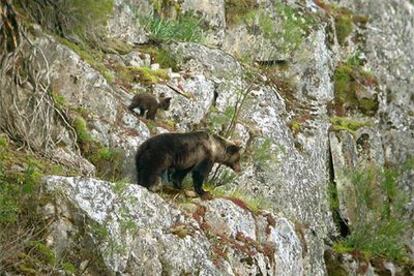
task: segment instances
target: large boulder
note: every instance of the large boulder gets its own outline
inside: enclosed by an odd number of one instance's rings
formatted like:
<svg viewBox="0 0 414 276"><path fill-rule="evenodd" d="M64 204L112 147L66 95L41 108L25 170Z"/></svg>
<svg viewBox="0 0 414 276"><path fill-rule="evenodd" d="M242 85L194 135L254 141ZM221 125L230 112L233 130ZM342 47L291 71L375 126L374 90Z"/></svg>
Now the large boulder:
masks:
<svg viewBox="0 0 414 276"><path fill-rule="evenodd" d="M55 218L49 228L48 245L53 246L57 252L74 252L74 244L98 254L92 258L103 261L100 269L110 274L127 275L160 275L164 272L168 275L196 274L205 275L238 275L242 274L289 275L303 275L303 246L291 222L281 217L276 217L270 213L254 214L227 199L216 199L209 201L192 201L195 208L184 211L179 202L168 201L142 187L135 185L106 182L88 178L49 176L44 178L44 192L60 204L46 204L43 209L46 216ZM88 262L89 255L76 257L80 263ZM87 272L94 273L92 265ZM83 233L83 238L75 234ZM91 243L81 244L87 241Z"/></svg>

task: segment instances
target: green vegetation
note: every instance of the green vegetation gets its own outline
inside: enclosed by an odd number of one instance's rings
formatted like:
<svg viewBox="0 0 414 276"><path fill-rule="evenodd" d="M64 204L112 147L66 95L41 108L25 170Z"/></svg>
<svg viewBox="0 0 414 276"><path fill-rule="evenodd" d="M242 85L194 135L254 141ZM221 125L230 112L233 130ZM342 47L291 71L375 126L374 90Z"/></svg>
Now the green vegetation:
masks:
<svg viewBox="0 0 414 276"><path fill-rule="evenodd" d="M156 14L161 17L171 17L171 11L175 11L176 15L180 12L181 8L179 1L171 0L150 0Z"/></svg>
<svg viewBox="0 0 414 276"><path fill-rule="evenodd" d="M66 105L66 101L64 97L57 92L53 91L51 94L53 101L55 105L58 109L63 109Z"/></svg>
<svg viewBox="0 0 414 276"><path fill-rule="evenodd" d="M92 141L92 138L87 128L87 124L85 120L80 116L76 116L73 122L73 126L75 130L77 135L78 143L87 143Z"/></svg>
<svg viewBox="0 0 414 276"><path fill-rule="evenodd" d="M104 147L99 145L92 154L86 157L96 166L97 172L97 176L100 178L112 181L116 181L117 180L122 179L123 163L125 156L124 151L120 149Z"/></svg>
<svg viewBox="0 0 414 276"><path fill-rule="evenodd" d="M201 20L191 15L186 14L180 17L176 20L172 20L164 19L156 17L146 17L141 20L144 27L150 34L150 38L156 41L168 42L175 41L195 42L200 43L203 41L203 31L201 27Z"/></svg>
<svg viewBox="0 0 414 276"><path fill-rule="evenodd" d="M160 82L164 80L169 80L168 71L165 69L161 69L153 70L148 67L135 67L131 66L125 67L117 67L116 70L117 80L122 83L127 85L132 82L137 81L135 82L140 82L146 84L155 84Z"/></svg>
<svg viewBox="0 0 414 276"><path fill-rule="evenodd" d="M295 119L293 120L289 123L289 127L294 135L297 135L300 131L302 127L302 123L299 120Z"/></svg>
<svg viewBox="0 0 414 276"><path fill-rule="evenodd" d="M337 115L344 115L347 110L353 110L357 109L366 115L374 115L378 109L378 99L364 98L361 99L357 97L363 90L369 88L374 89L378 84L374 75L362 67L358 58L354 55L345 62L338 65L334 73L335 106Z"/></svg>
<svg viewBox="0 0 414 276"><path fill-rule="evenodd" d="M337 116L330 118L330 121L334 130L336 131L341 130L345 130L350 132L353 133L362 127L368 126L371 125L367 122L362 122L350 119L351 118L344 117L340 117Z"/></svg>
<svg viewBox="0 0 414 276"><path fill-rule="evenodd" d="M338 253L353 252L359 252L364 258L368 259L380 257L403 263L408 261L408 256L404 244L403 234L409 225L404 219L404 207L408 199L406 195L398 187L398 175L402 172L397 170L387 169L382 170L372 166L368 166L348 173L350 181L355 189L355 205L352 209L355 220L350 226L351 234L342 240L335 244L334 248Z"/></svg>

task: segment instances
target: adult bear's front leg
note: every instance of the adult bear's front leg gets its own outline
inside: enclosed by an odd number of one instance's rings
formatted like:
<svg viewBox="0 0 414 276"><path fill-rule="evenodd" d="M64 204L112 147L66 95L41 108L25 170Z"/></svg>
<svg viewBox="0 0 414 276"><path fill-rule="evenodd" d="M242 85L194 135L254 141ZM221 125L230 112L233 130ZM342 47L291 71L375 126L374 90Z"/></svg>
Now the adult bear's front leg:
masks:
<svg viewBox="0 0 414 276"><path fill-rule="evenodd" d="M194 168L192 172L193 183L196 193L202 196L205 192L202 187L203 185L204 180L209 174L213 166L214 162L208 159L205 159L197 165Z"/></svg>

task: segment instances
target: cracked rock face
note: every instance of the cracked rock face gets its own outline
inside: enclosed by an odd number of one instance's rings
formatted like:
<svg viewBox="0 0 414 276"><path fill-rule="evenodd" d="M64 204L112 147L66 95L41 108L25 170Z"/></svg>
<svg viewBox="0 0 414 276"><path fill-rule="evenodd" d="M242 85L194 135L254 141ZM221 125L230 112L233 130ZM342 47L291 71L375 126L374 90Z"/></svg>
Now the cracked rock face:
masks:
<svg viewBox="0 0 414 276"><path fill-rule="evenodd" d="M147 126L127 111L125 107L128 103L107 82L105 78L96 70L84 61L74 52L67 47L56 42L52 37L45 36L38 39L36 42L43 51L48 52L47 56L51 72L50 77L51 83L51 87L63 97L66 105L72 109L80 109L87 110L87 118L83 118L88 122L88 128L93 138L100 142L103 146L121 149L124 153L125 157L123 167L125 176L132 180L135 180L135 170L133 164L133 159L136 150L141 143L151 136Z"/></svg>
<svg viewBox="0 0 414 276"><path fill-rule="evenodd" d="M414 6L412 1L403 0L399 1L395 0L382 2L375 1L345 0L340 2L359 12L370 16L369 24L364 34L366 38L366 44L364 48L369 66L374 72L380 81L383 91L379 108L380 134L378 138L382 140L385 162L399 166L414 156L414 89L414 77L412 73L414 69L414 54L411 48L414 37ZM404 174L401 187L414 199L414 178L413 169L410 173Z"/></svg>
<svg viewBox="0 0 414 276"><path fill-rule="evenodd" d="M123 275L160 275L164 272L168 275L196 274L203 275L238 275L246 273L261 273L267 275L303 275L302 252L302 245L291 223L283 217L275 217L271 214L253 214L227 199L218 199L200 202L195 210L188 211L171 202L166 201L158 195L136 185L123 185L101 181L89 178L49 176L44 178L44 193L53 196L58 205L46 204L42 212L47 216L56 218L49 228L48 243L61 252L70 252L71 241L81 229L87 229L86 235L91 238L107 273L117 273Z"/></svg>

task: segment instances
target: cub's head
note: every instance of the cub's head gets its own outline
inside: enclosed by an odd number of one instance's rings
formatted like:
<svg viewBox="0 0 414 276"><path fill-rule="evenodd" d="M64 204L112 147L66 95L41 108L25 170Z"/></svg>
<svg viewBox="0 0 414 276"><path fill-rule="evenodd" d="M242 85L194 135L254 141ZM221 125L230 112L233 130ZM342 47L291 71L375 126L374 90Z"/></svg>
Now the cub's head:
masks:
<svg viewBox="0 0 414 276"><path fill-rule="evenodd" d="M165 97L164 94L162 94L159 99L159 107L164 110L168 110L170 106L172 97Z"/></svg>

